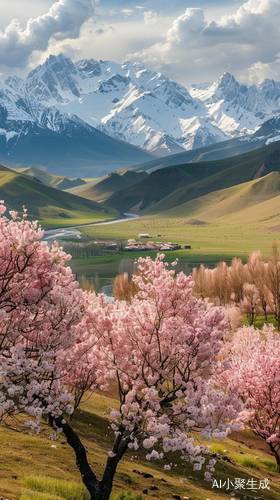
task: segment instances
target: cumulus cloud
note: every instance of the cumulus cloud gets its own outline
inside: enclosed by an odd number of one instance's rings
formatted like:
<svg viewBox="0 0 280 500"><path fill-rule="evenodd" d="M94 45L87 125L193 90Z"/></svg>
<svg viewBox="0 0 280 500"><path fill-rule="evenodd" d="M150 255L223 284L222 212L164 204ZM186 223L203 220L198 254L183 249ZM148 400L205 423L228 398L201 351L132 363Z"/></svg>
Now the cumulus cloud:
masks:
<svg viewBox="0 0 280 500"><path fill-rule="evenodd" d="M171 60L174 62L179 61L178 57L179 55L178 51L185 48L194 41L196 37L199 37L207 25L204 16L203 10L196 8L188 8L184 13L174 20L171 28L166 32L166 41L157 43L147 49L128 56L135 57L142 60L147 63L149 62L155 65L157 70L161 64L170 64Z"/></svg>
<svg viewBox="0 0 280 500"><path fill-rule="evenodd" d="M34 51L43 51L47 49L50 41L53 38L59 41L69 38L78 38L82 26L94 13L95 7L99 4L99 0L59 0L53 4L49 11L45 14L37 17L28 21L25 29L21 28L18 20L14 19L6 28L4 32L0 32L0 62L6 66L23 67L26 65L28 59Z"/></svg>
<svg viewBox="0 0 280 500"><path fill-rule="evenodd" d="M166 71L174 79L183 80L182 76L185 72L185 81L189 78L186 74L186 67L191 68L191 72L199 82L201 77L208 80L219 77L224 71L232 71L236 77L242 76L243 81L256 80L258 74L260 80L266 69L269 75L275 74L280 80L279 65L279 46L278 42L280 35L280 0L249 0L241 5L233 14L224 15L219 18L206 19L204 11L200 8L187 8L184 13L177 17L161 39L156 43L133 54L129 54L128 58L137 59L162 71ZM191 83L195 80L187 81ZM204 76L200 76L203 72Z"/></svg>
<svg viewBox="0 0 280 500"><path fill-rule="evenodd" d="M185 43L194 40L201 35L207 24L204 17L204 13L202 9L198 8L188 8L183 15L179 16L173 23L172 27L168 30L167 35L167 42L172 43Z"/></svg>
<svg viewBox="0 0 280 500"><path fill-rule="evenodd" d="M229 41L234 41L237 43L254 43L261 39L259 37L271 38L274 32L275 33L279 34L279 27L280 5L279 0L250 0L245 3L232 15L223 16L219 22L211 22L205 31L205 34L211 36L219 41L226 36Z"/></svg>
<svg viewBox="0 0 280 500"><path fill-rule="evenodd" d="M158 21L158 17L157 13L151 10L149 11L145 11L144 14L144 21L145 25L152 24L156 24Z"/></svg>

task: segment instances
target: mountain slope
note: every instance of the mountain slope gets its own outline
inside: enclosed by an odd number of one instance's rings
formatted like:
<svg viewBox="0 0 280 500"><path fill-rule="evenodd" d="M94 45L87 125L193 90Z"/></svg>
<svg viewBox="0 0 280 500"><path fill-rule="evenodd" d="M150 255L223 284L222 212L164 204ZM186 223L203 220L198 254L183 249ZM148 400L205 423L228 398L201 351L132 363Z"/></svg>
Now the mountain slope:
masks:
<svg viewBox="0 0 280 500"><path fill-rule="evenodd" d="M201 162L218 160L237 156L257 149L266 145L265 133L254 134L254 139L251 141L246 141L239 139L232 139L215 144L210 145L176 154L167 156L163 158L157 158L145 163L130 167L130 170L135 171L146 171L150 173L156 169L193 162ZM278 133L277 125L279 120L274 119L270 121L274 124L273 128L274 134ZM268 136L271 131L272 125L269 121L268 127L263 126ZM280 128L280 119L279 121L279 130Z"/></svg>
<svg viewBox="0 0 280 500"><path fill-rule="evenodd" d="M224 189L215 191L182 204L174 208L161 213L161 217L174 218L172 217L188 218L192 220L197 220L201 222L220 222L233 223L258 222L265 219L272 218L275 225L275 215L280 219L279 209L280 193L280 171L273 171L263 177Z"/></svg>
<svg viewBox="0 0 280 500"><path fill-rule="evenodd" d="M117 217L118 211L92 201L81 198L45 185L40 182L20 173L11 170L0 163L0 198L4 200L6 205L9 210L15 210L22 214L23 204L27 208L30 218L39 220L44 228L45 225L56 227L70 225L99 220L104 220Z"/></svg>
<svg viewBox="0 0 280 500"><path fill-rule="evenodd" d="M132 145L113 139L92 127L83 124L74 117L61 132L51 130L47 127L42 127L30 122L24 122L24 132L13 135L8 143L4 134L0 135L0 154L5 158L5 162L12 166L14 162L26 165L39 165L47 168L47 170L53 173L71 177L92 177L104 175L114 169L152 159L150 154Z"/></svg>
<svg viewBox="0 0 280 500"><path fill-rule="evenodd" d="M82 185L68 189L67 188L67 192L92 200L99 202L108 199L111 195L120 190L128 188L142 179L148 177L148 174L145 172L133 172L127 171L122 174L119 174L115 172L110 174L103 178L92 182L88 182L86 185Z"/></svg>
<svg viewBox="0 0 280 500"><path fill-rule="evenodd" d="M86 182L80 178L72 179L68 177L56 175L40 169L33 167L28 167L24 168L13 169L20 173L30 176L36 180L38 180L49 186L59 189L64 190L74 187L86 184Z"/></svg>
<svg viewBox="0 0 280 500"><path fill-rule="evenodd" d="M190 185L181 187L162 200L151 208L150 213L161 213L165 211L178 206L186 202L215 191L238 185L243 183L265 175L271 172L280 170L280 142L272 144L253 152L242 155L233 159L228 159L224 161L224 165L228 167L213 175L196 182Z"/></svg>
<svg viewBox="0 0 280 500"><path fill-rule="evenodd" d="M155 170L146 178L131 187L116 193L107 199L105 203L122 211L134 211L146 213L161 213L197 197L251 180L256 176L262 176L274 170L280 170L280 143L276 142L258 150L241 155L221 160L210 162L190 163L182 165Z"/></svg>

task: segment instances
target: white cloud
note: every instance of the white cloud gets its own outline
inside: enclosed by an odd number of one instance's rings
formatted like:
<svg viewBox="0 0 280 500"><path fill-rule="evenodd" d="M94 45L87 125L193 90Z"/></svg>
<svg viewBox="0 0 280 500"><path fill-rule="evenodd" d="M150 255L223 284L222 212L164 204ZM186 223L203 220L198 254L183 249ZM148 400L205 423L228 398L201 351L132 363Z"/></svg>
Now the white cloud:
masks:
<svg viewBox="0 0 280 500"><path fill-rule="evenodd" d="M267 76L280 80L279 48L280 30L280 0L193 0L192 4L197 8L185 8L186 4L192 5L184 0L173 2L167 0L143 1L136 5L130 0L120 0L117 5L111 0L101 0L94 19L91 18L99 0L20 0L9 0L9 12L13 9L20 18L20 22L3 20L1 26L8 26L0 31L0 55L1 71L5 71L5 77L12 72L23 75L26 70L26 63L30 67L43 62L48 55L63 52L75 60L82 58L108 59L122 62L128 59L133 61L138 60L152 69L161 71L171 78L186 85L202 81L213 81L225 71L233 73L237 79L247 82L257 82ZM26 5L24 15L18 5ZM32 5L34 19L29 19Z"/></svg>
<svg viewBox="0 0 280 500"><path fill-rule="evenodd" d="M204 13L201 9L195 8L187 8L185 13L175 19L171 27L167 32L165 37L166 41L157 43L150 47L134 54L129 54L129 57L141 59L146 63L154 64L156 69L159 69L161 64L167 64L179 62L179 55L178 51L185 50L195 39L195 37L199 37L207 25L204 17Z"/></svg>
<svg viewBox="0 0 280 500"><path fill-rule="evenodd" d="M225 71L230 71L246 80L262 79L265 71L276 78L280 79L279 64L279 45L277 41L280 37L280 0L249 0L236 9L234 13L222 16L218 19L206 19L204 10L197 8L187 8L184 13L174 19L172 24L162 37L154 44L128 55L129 58L139 60L146 64L166 72L172 78L188 84L197 81L215 79ZM193 74L192 81L189 74Z"/></svg>
<svg viewBox="0 0 280 500"><path fill-rule="evenodd" d="M132 9L122 8L120 12L126 15L127 16L128 16L132 15L134 11Z"/></svg>
<svg viewBox="0 0 280 500"><path fill-rule="evenodd" d="M260 36L264 36L266 39L271 38L273 32L279 33L280 4L278 0L250 0L245 3L232 15L223 16L219 22L214 22L210 23L206 30L206 34L218 38L216 39L227 37L229 41L234 41L237 43L243 43L247 42L252 43L258 42Z"/></svg>
<svg viewBox="0 0 280 500"><path fill-rule="evenodd" d="M251 84L257 84L262 81L266 78L274 79L275 80L279 80L280 72L280 58L279 58L272 63L262 63L259 61L253 64L248 70L247 74L243 75L240 75L240 81L248 82ZM280 55L278 53L278 58ZM249 73L249 78L247 77Z"/></svg>
<svg viewBox="0 0 280 500"><path fill-rule="evenodd" d="M203 10L196 8L187 8L185 13L178 17L173 23L172 27L168 30L167 35L167 41L170 43L182 43L189 42L193 40L201 35L206 26L206 23Z"/></svg>
<svg viewBox="0 0 280 500"><path fill-rule="evenodd" d="M24 67L28 59L34 51L45 51L48 47L51 38L58 40L63 40L68 38L73 39L79 37L81 27L94 13L94 9L98 4L100 0L59 0L53 4L47 13L34 18L29 19L25 29L22 29L18 20L13 19L6 28L4 32L0 32L0 62L7 66Z"/></svg>
<svg viewBox="0 0 280 500"><path fill-rule="evenodd" d="M158 17L157 13L151 10L149 11L145 11L144 14L144 21L145 25L152 24L156 24L158 21Z"/></svg>

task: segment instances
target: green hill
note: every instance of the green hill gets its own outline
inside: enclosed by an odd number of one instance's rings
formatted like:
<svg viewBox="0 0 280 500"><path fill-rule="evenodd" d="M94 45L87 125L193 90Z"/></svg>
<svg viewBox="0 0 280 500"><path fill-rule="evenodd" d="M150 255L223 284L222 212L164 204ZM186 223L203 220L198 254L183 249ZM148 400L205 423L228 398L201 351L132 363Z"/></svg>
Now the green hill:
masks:
<svg viewBox="0 0 280 500"><path fill-rule="evenodd" d="M45 185L39 181L35 180L28 176L11 170L0 163L0 198L4 200L6 205L9 210L15 210L22 214L22 206L25 205L31 219L38 219L43 227L57 227L73 225L115 218L120 213L116 210L95 202L81 198Z"/></svg>
<svg viewBox="0 0 280 500"><path fill-rule="evenodd" d="M92 182L89 182L85 185L74 187L66 190L68 192L92 200L100 202L104 201L117 191L128 188L137 182L144 178L148 177L148 174L145 172L140 172L126 171L121 174L115 172L107 175L101 179L96 180Z"/></svg>
<svg viewBox="0 0 280 500"><path fill-rule="evenodd" d="M280 172L274 171L261 178L221 190L214 191L206 195L199 197L175 207L162 213L160 216L170 218L185 217L205 222L247 223L260 221L265 218L274 218L278 215L280 219L280 213L278 214L278 210L280 197Z"/></svg>
<svg viewBox="0 0 280 500"><path fill-rule="evenodd" d="M246 182L271 172L280 170L280 143L276 142L255 151L225 159L208 162L190 163L168 167L154 171L146 178L131 187L116 193L106 200L107 204L122 211L131 211L153 214L165 212L195 198L203 196L212 192Z"/></svg>
<svg viewBox="0 0 280 500"><path fill-rule="evenodd" d="M36 180L38 180L49 186L62 190L64 190L78 186L86 184L86 182L79 178L71 179L68 177L53 174L45 170L40 169L35 167L26 167L24 168L13 168L18 172L30 176Z"/></svg>

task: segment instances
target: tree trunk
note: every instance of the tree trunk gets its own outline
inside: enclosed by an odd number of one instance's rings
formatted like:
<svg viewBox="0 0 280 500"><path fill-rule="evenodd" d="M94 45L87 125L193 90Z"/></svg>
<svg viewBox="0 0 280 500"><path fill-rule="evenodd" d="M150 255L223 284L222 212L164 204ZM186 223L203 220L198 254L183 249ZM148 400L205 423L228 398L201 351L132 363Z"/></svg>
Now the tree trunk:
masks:
<svg viewBox="0 0 280 500"><path fill-rule="evenodd" d="M58 428L62 428L67 440L67 442L73 449L76 455L76 463L81 475L82 480L90 494L90 500L109 500L112 489L114 477L118 463L123 457L128 448L129 439L119 439L118 445L115 441L114 447L117 447L117 453L112 457L108 457L102 480L99 481L88 463L86 451L79 437L69 424L61 417L56 417L54 420Z"/></svg>
<svg viewBox="0 0 280 500"><path fill-rule="evenodd" d="M268 443L270 448L272 452L275 457L276 461L277 472L280 473L280 460L279 451L280 451L278 446L277 445L277 450L274 446L273 443Z"/></svg>
<svg viewBox="0 0 280 500"><path fill-rule="evenodd" d="M276 457L276 462L277 472L280 473L280 458L276 452L274 450L275 459Z"/></svg>

